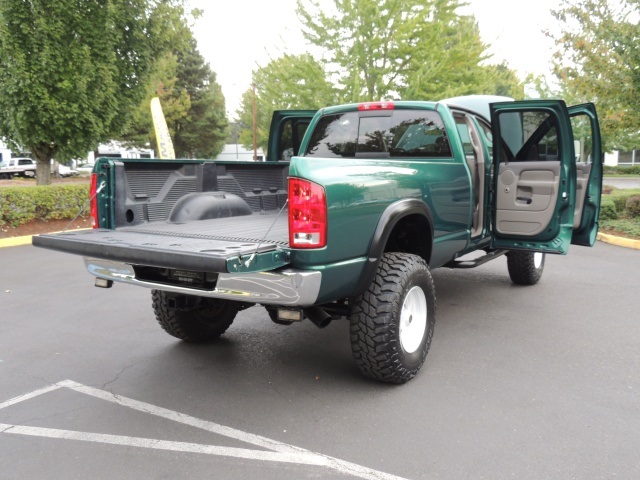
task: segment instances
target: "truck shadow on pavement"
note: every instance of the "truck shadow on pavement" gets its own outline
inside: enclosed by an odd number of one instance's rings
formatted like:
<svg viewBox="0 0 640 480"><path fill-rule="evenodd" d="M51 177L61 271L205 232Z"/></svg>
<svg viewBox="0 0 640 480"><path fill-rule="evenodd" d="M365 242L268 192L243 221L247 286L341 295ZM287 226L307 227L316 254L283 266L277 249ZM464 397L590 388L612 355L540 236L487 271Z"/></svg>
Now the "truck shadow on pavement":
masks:
<svg viewBox="0 0 640 480"><path fill-rule="evenodd" d="M159 366L158 375L167 375L167 368L173 375L182 376L201 375L216 383L232 384L254 382L294 383L299 382L345 384L353 386L355 381L360 387L368 385L375 389L386 388L390 386L364 378L357 369L351 354L348 319L334 320L327 328L319 329L308 321L287 326L273 324L262 307L256 306L240 313L228 331L216 341L205 344L191 344L169 338L165 348L160 347L154 364ZM515 296L527 296L533 287L524 288L513 286L507 276L506 265L502 274L480 269L472 271L441 269L435 270L433 275L436 283L437 317L433 342L424 366L416 378L425 378L432 364L438 361L434 352L451 348L449 342L455 341L454 336L465 332L469 333L478 329L500 329L500 321L496 322L496 314L504 310L500 307L502 301L513 301Z"/></svg>

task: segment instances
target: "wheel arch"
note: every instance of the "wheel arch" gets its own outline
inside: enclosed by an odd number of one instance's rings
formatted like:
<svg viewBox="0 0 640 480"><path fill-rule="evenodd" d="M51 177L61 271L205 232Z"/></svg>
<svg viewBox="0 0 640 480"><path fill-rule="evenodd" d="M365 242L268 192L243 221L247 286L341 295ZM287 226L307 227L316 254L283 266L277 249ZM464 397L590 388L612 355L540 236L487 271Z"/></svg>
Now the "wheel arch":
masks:
<svg viewBox="0 0 640 480"><path fill-rule="evenodd" d="M367 262L359 281L351 296L357 296L366 290L374 277L381 257L386 252L398 252L415 254L421 257L429 264L432 252L433 242L433 217L428 205L417 199L404 199L393 203L386 208L379 219L367 256Z"/></svg>

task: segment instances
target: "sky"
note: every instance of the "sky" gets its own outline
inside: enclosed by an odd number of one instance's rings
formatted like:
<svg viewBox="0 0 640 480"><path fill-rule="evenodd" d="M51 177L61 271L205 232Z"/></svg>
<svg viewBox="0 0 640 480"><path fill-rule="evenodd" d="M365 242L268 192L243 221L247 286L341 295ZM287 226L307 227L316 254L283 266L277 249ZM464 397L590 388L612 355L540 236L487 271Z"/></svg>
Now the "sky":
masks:
<svg viewBox="0 0 640 480"><path fill-rule="evenodd" d="M188 0L188 6L202 10L203 14L193 28L200 52L216 74L226 100L227 112L232 119L240 105L242 93L250 87L252 70L267 64L270 58L276 58L284 53L299 54L308 50L300 31L300 23L295 14L296 0ZM490 63L499 63L505 61L523 80L528 73L548 76L550 69L550 60L553 50L553 42L543 34L543 30L552 27L555 23L550 11L558 6L558 0L466 0L470 5L462 12L473 14L477 20L483 41L491 46L489 53L493 55ZM320 0L320 3L332 4L332 0Z"/></svg>

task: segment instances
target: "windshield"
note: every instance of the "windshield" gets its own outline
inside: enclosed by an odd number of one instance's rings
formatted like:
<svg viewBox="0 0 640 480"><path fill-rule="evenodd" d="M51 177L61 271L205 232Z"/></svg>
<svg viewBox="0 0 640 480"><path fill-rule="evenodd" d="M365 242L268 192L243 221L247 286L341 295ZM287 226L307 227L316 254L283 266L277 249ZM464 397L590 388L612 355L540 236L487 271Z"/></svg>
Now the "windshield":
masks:
<svg viewBox="0 0 640 480"><path fill-rule="evenodd" d="M330 158L339 157L410 157L414 158L437 157L451 157L451 150L442 119L437 112L420 110L395 110L391 111L370 113L350 112L323 116L315 127L305 156Z"/></svg>

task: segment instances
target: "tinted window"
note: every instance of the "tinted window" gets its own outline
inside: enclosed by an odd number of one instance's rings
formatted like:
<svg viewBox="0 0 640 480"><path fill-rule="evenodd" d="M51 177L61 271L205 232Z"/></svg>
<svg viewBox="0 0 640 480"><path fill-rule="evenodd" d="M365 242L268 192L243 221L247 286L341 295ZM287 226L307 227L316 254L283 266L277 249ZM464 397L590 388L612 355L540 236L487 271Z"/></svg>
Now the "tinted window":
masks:
<svg viewBox="0 0 640 480"><path fill-rule="evenodd" d="M369 156L384 157L416 158L433 157L451 157L451 149L441 117L435 111L395 110L391 112L385 112L380 115L363 114L352 112L325 116L320 119L312 135L306 155L310 156L331 158L338 157L365 157Z"/></svg>
<svg viewBox="0 0 640 480"><path fill-rule="evenodd" d="M593 161L592 155L593 147L593 142L591 124L589 118L584 115L579 115L571 117L571 122L574 139L575 155L576 163L592 163Z"/></svg>
<svg viewBox="0 0 640 480"><path fill-rule="evenodd" d="M473 146L471 142L469 130L468 126L465 121L464 116L456 114L454 117L457 129L464 148L465 155L474 155L474 150Z"/></svg>
<svg viewBox="0 0 640 480"><path fill-rule="evenodd" d="M501 112L498 118L503 139L506 146L507 159L517 161L558 160L558 138L554 116L544 111L525 111L523 112Z"/></svg>
<svg viewBox="0 0 640 480"><path fill-rule="evenodd" d="M280 140L279 145L278 160L282 160L289 161L292 156L297 155L300 145L300 143L309 124L308 120L287 119L283 124L280 131Z"/></svg>
<svg viewBox="0 0 640 480"><path fill-rule="evenodd" d="M489 154L491 158L493 154L493 142L492 133L490 127L477 117L475 117L481 129L482 134L484 141L487 146Z"/></svg>

